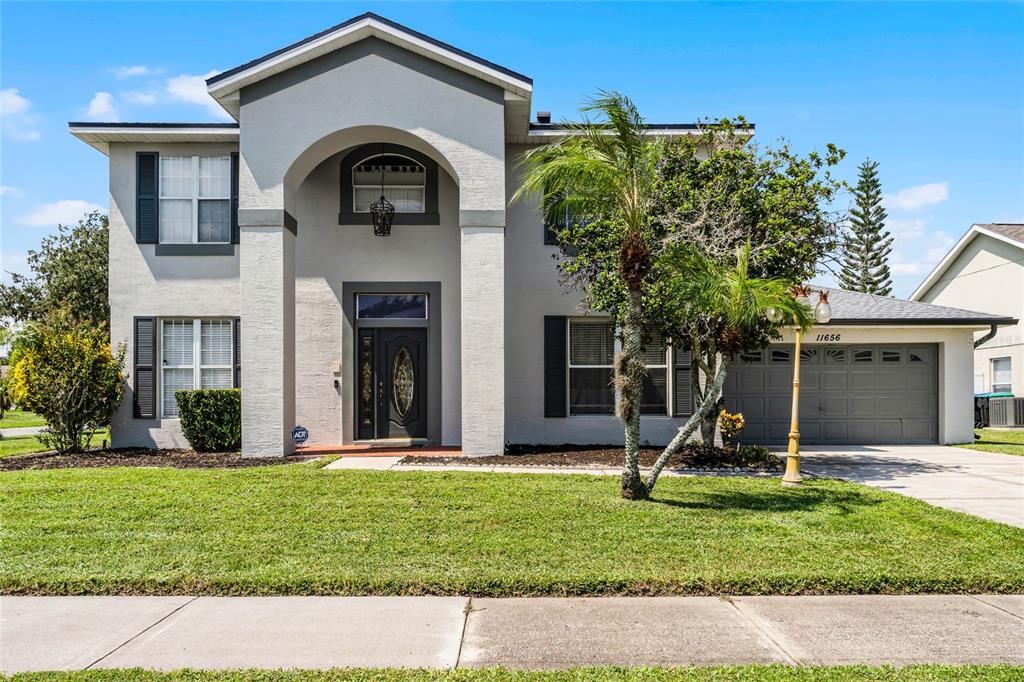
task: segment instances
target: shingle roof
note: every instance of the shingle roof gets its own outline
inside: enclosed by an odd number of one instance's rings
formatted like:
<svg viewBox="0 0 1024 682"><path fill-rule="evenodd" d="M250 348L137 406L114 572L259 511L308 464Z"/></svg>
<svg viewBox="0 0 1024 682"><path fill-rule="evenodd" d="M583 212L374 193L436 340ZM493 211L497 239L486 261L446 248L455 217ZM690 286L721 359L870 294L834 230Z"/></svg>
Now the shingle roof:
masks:
<svg viewBox="0 0 1024 682"><path fill-rule="evenodd" d="M827 291L833 313L831 325L935 325L974 326L996 324L1015 324L1016 320L1008 317L924 303L831 288L821 287Z"/></svg>
<svg viewBox="0 0 1024 682"><path fill-rule="evenodd" d="M994 223L990 224L979 224L976 226L1009 238L1024 244L1024 224L1016 223Z"/></svg>

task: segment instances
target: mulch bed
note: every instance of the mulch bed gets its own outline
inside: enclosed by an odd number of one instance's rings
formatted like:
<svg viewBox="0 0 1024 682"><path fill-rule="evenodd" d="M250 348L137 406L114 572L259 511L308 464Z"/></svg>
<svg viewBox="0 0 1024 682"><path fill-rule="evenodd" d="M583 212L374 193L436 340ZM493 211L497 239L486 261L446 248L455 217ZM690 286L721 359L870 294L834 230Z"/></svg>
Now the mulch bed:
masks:
<svg viewBox="0 0 1024 682"><path fill-rule="evenodd" d="M408 456L401 459L401 464L431 465L510 466L533 466L545 468L617 468L623 465L623 450L622 446L602 445L568 445L546 446L511 445L504 456L464 457ZM692 444L685 446L668 461L667 469L716 469L772 471L782 469L781 459L772 454L767 454L759 449L755 452L744 450L740 452L719 447L707 448L701 445ZM662 453L662 448L640 448L640 467L651 467Z"/></svg>
<svg viewBox="0 0 1024 682"><path fill-rule="evenodd" d="M51 452L16 455L0 458L0 471L36 469L91 468L114 467L157 467L185 469L236 468L290 464L306 460L302 458L242 458L240 453L199 453L194 451L169 449L157 450L127 448L123 449L92 450L76 454L62 454Z"/></svg>

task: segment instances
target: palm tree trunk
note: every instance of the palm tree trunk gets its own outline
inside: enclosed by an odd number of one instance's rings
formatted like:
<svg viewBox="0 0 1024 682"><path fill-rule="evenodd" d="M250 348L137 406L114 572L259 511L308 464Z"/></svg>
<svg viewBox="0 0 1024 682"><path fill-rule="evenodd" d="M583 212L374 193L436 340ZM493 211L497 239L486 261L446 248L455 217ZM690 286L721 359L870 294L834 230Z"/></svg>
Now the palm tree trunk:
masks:
<svg viewBox="0 0 1024 682"><path fill-rule="evenodd" d="M660 474L670 458L684 445L700 423L717 407L719 395L726 377L728 365L727 358L723 356L716 375L710 385L705 388L704 399L699 406L660 455L647 478L645 486L648 496L653 490Z"/></svg>
<svg viewBox="0 0 1024 682"><path fill-rule="evenodd" d="M718 359L717 354L717 346L713 340L707 343L702 349L707 370L705 374L705 385L702 403L713 400L717 402L721 390L713 391L711 386L712 377L716 376ZM709 410L700 423L701 437L704 447L713 447L715 443L715 436L718 419L718 410Z"/></svg>
<svg viewBox="0 0 1024 682"><path fill-rule="evenodd" d="M644 372L641 355L642 335L642 293L638 290L630 291L623 327L623 348L617 363L615 383L619 393L618 413L624 424L625 463L621 483L621 495L627 499L643 499L647 497L647 489L640 475L639 465L640 409Z"/></svg>

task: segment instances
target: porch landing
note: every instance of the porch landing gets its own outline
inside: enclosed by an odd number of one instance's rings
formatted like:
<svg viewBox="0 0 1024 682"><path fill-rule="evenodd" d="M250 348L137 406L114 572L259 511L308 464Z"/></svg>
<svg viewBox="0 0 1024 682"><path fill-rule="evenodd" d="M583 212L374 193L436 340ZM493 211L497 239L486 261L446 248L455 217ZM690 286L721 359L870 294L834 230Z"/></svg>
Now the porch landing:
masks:
<svg viewBox="0 0 1024 682"><path fill-rule="evenodd" d="M415 445L401 444L392 445L377 443L359 443L348 445L321 445L299 446L296 450L296 455L303 456L323 456L338 455L352 457L403 457L412 455L426 457L453 457L462 456L462 448L455 446Z"/></svg>

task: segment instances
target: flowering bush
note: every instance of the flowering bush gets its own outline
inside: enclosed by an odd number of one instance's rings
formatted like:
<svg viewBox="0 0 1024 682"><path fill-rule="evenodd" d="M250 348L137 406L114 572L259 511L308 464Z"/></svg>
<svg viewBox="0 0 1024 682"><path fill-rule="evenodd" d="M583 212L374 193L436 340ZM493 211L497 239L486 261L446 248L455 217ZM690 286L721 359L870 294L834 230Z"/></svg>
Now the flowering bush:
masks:
<svg viewBox="0 0 1024 682"><path fill-rule="evenodd" d="M11 371L10 390L13 398L19 406L43 416L48 421L48 428L39 436L43 444L63 452L77 452L89 446L92 431L108 426L121 398L125 350L122 344L113 354L106 329L76 320L66 311L58 310L50 313L41 324L34 325L18 337L12 357L16 361Z"/></svg>
<svg viewBox="0 0 1024 682"><path fill-rule="evenodd" d="M729 443L733 441L745 427L745 421L742 413L730 413L724 409L719 413L719 428L724 442Z"/></svg>

